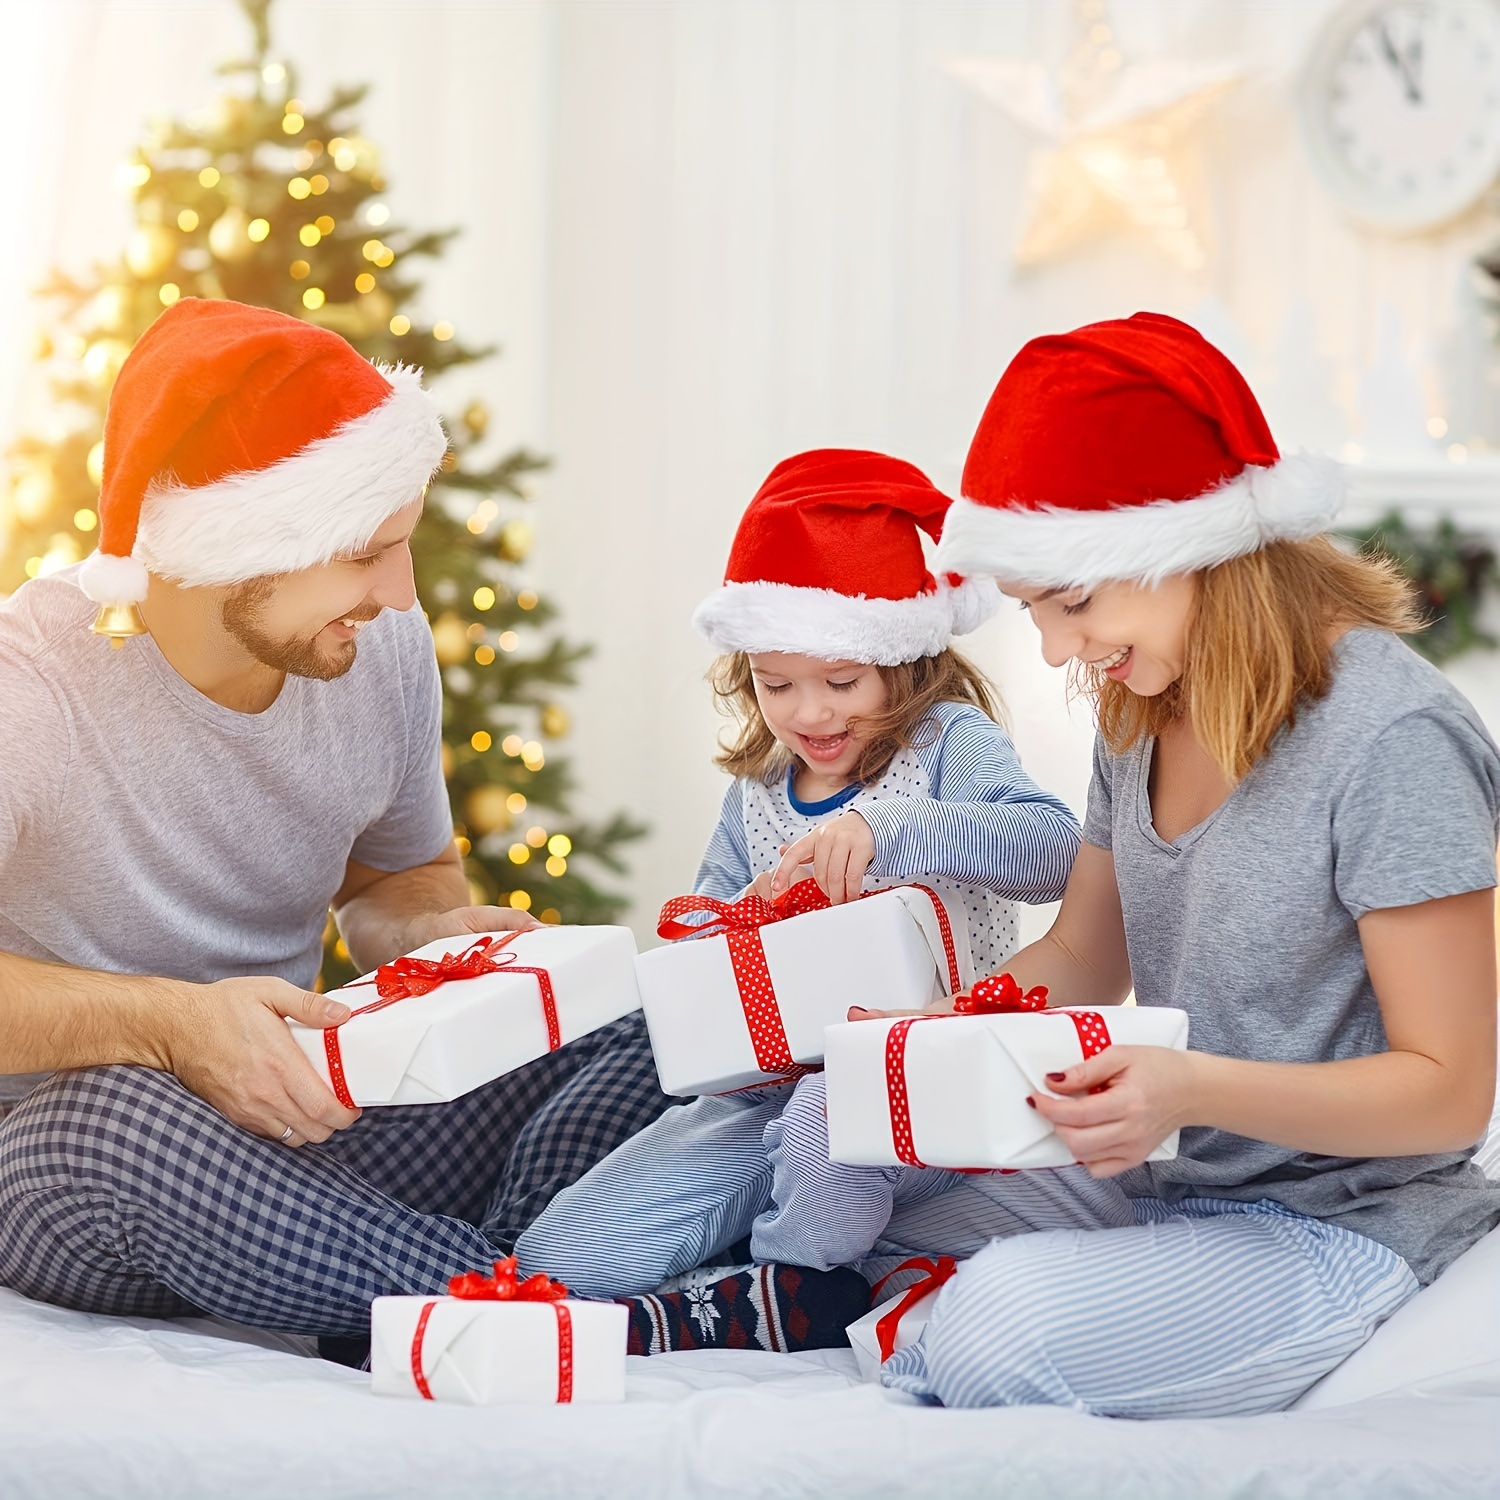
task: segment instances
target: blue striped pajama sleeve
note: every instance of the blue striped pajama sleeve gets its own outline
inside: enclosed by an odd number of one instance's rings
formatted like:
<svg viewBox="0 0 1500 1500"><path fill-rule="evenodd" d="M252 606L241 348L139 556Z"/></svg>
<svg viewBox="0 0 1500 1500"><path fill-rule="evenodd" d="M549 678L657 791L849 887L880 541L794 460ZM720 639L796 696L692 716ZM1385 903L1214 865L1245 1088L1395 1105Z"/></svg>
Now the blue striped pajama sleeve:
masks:
<svg viewBox="0 0 1500 1500"><path fill-rule="evenodd" d="M736 779L728 786L722 803L719 820L711 836L693 885L693 893L731 901L742 893L757 872L751 870L742 809L741 783Z"/></svg>
<svg viewBox="0 0 1500 1500"><path fill-rule="evenodd" d="M890 797L860 804L858 811L874 832L876 854L869 871L874 875L904 879L937 874L992 890L1007 899L1043 904L1061 897L1080 839L1078 823L1063 801L1039 788L1026 774L1005 731L977 709L964 705L940 705L933 714L945 728L935 743L915 750L928 775L931 797Z"/></svg>

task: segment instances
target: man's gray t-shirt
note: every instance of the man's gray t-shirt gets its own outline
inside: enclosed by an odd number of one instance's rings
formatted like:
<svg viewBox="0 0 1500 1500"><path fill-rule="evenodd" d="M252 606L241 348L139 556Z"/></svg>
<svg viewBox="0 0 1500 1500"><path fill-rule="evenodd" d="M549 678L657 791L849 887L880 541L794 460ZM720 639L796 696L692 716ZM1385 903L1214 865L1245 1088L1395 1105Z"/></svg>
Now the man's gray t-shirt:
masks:
<svg viewBox="0 0 1500 1500"><path fill-rule="evenodd" d="M1336 673L1327 697L1308 705L1216 812L1169 845L1155 833L1148 792L1152 741L1115 756L1098 743L1083 839L1113 852L1137 1004L1179 1007L1190 1015L1190 1047L1210 1054L1278 1062L1325 1062L1385 1051L1387 1041L1355 925L1365 913L1492 887L1500 800L1500 754L1469 703L1431 666L1390 633L1359 628L1335 646ZM1381 1242L1404 1257L1424 1284L1500 1220L1500 1191L1469 1162L1473 1152L1350 1160L1301 1152L1213 1129L1184 1128L1178 1158L1133 1169L1120 1179L1129 1193L1174 1201L1188 1195L1246 1200L1268 1199Z"/></svg>
<svg viewBox="0 0 1500 1500"><path fill-rule="evenodd" d="M309 988L317 975L327 910L351 858L379 870L401 870L438 858L452 839L452 823L440 762L441 690L430 635L420 611L384 612L361 630L354 666L330 683L289 676L273 705L257 715L227 709L199 693L171 668L150 636L133 638L119 651L87 630L94 611L68 571L28 583L0 606L0 951L114 973L163 975L201 982L239 975L272 975ZM0 1101L17 1098L37 1076L0 1076Z"/></svg>

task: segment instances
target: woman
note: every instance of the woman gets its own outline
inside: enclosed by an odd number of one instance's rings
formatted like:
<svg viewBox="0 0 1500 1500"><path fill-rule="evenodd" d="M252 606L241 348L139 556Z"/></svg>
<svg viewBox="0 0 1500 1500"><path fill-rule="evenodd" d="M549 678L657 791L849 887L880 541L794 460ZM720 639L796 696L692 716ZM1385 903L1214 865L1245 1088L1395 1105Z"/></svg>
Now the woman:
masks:
<svg viewBox="0 0 1500 1500"><path fill-rule="evenodd" d="M1099 732L1083 844L1054 927L1008 965L1021 986L1047 985L1052 1005L1166 1004L1189 1012L1191 1051L1118 1045L1060 1075L1033 1101L1092 1175L1122 1195L1093 1229L1024 1233L991 1241L942 1291L922 1341L887 1362L885 1383L949 1405L1060 1404L1121 1417L1199 1416L1281 1409L1363 1342L1382 1320L1500 1220L1500 1192L1469 1161L1494 1101L1496 998L1493 898L1500 756L1470 704L1396 635L1416 626L1404 589L1386 568L1343 555L1321 536L1338 505L1337 468L1318 459L1280 457L1250 390L1228 360L1190 328L1169 318L1144 314L1029 343L1002 377L973 443L936 565L993 578L1033 616L1049 664L1072 663L1097 702ZM1181 1127L1179 1156L1146 1165L1148 1152Z"/></svg>

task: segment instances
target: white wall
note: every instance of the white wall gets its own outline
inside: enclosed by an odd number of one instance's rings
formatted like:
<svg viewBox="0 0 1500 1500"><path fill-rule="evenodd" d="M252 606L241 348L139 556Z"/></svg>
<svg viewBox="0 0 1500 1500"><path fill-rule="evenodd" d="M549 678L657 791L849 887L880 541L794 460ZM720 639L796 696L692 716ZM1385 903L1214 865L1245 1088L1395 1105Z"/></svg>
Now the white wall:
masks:
<svg viewBox="0 0 1500 1500"><path fill-rule="evenodd" d="M562 604L570 632L598 643L575 703L574 755L589 812L627 804L655 828L636 858L637 919L689 882L722 788L709 759L716 728L687 616L717 581L737 514L774 462L807 445L867 445L898 452L953 486L970 431L1007 358L1032 333L1150 306L1217 328L1277 411L1277 347L1289 318L1306 304L1331 391L1357 436L1356 393L1384 303L1397 309L1432 412L1454 404L1442 374L1460 269L1495 226L1479 216L1437 236L1399 243L1348 229L1312 178L1295 136L1289 81L1329 0L1114 0L1113 17L1126 56L1164 50L1244 58L1252 73L1204 129L1221 253L1205 275L1189 276L1126 236L1019 277L1008 264L1030 146L997 110L965 92L940 66L955 52L1061 58L1070 8L1059 0L539 0L501 3L281 0L278 31L313 96L333 80L372 80L365 128L385 153L396 214L422 224L460 222L467 232L432 275L426 310L507 351L490 370L453 376L452 406L476 390L499 407L497 442L525 441L555 454L556 468L539 486L534 578ZM213 94L212 65L240 46L241 26L228 1L50 0L70 81L47 148L61 165L62 192L36 197L38 230L60 258L79 262L121 238L128 217L108 178L147 114L184 111ZM1023 617L1006 609L973 646L1004 687L1021 750L1036 777L1082 808L1090 736L1086 711L1067 712L1060 677L1041 666Z"/></svg>

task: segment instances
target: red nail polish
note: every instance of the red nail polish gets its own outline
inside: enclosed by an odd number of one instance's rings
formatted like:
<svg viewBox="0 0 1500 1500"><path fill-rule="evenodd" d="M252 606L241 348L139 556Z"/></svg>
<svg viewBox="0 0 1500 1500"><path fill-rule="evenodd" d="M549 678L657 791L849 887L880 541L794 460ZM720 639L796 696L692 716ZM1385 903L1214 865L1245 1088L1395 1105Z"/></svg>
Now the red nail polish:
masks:
<svg viewBox="0 0 1500 1500"><path fill-rule="evenodd" d="M1027 1096L1026 1101L1029 1107L1033 1109L1033 1110L1037 1108L1035 1100L1032 1096Z"/></svg>
<svg viewBox="0 0 1500 1500"><path fill-rule="evenodd" d="M1050 1072L1046 1074L1047 1081L1056 1083L1064 1081L1066 1077L1065 1072Z"/></svg>

